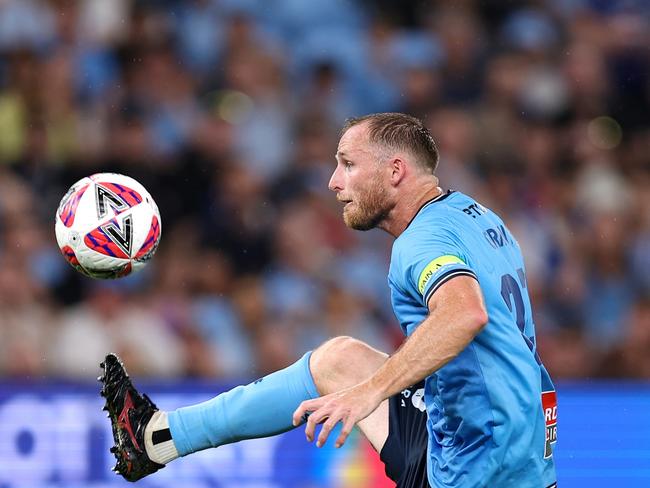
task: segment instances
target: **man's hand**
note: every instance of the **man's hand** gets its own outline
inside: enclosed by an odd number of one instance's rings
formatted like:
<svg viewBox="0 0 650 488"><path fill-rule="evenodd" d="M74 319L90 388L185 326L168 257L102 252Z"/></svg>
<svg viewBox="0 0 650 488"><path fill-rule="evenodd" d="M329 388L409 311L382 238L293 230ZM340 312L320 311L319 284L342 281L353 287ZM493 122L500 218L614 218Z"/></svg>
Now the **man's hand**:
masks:
<svg viewBox="0 0 650 488"><path fill-rule="evenodd" d="M338 422L342 422L342 429L334 447L338 448L342 446L355 425L373 412L381 403L383 399L380 394L372 389L367 382L326 396L302 402L293 415L293 425L297 426L304 421L304 416L308 416L305 429L305 433L308 441L313 441L317 424L323 424L322 428L316 443L317 447L323 447L330 433Z"/></svg>

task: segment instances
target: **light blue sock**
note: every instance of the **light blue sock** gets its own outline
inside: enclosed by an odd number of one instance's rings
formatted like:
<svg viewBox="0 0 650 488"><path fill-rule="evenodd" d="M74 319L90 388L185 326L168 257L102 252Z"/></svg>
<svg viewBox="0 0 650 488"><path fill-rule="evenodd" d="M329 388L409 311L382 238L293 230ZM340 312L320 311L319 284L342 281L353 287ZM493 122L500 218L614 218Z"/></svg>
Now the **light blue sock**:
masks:
<svg viewBox="0 0 650 488"><path fill-rule="evenodd" d="M310 351L298 361L285 369L273 373L245 386L239 386L206 402L169 412L168 417L169 426L174 444L181 456L204 449L246 439L272 436L293 429L292 414L302 401L315 398L319 396L309 368Z"/></svg>

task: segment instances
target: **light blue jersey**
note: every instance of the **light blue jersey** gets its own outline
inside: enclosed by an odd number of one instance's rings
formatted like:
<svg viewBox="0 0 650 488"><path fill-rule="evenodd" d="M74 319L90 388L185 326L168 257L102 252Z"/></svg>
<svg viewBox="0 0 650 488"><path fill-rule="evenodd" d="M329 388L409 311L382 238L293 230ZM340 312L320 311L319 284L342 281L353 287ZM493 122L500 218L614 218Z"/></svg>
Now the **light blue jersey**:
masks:
<svg viewBox="0 0 650 488"><path fill-rule="evenodd" d="M500 218L468 196L458 192L448 192L425 204L400 236L394 242L388 279L394 311L405 334L409 336L428 315L427 301L442 284L456 276L467 275L477 279L482 290L489 318L487 325L457 357L426 379L425 386L429 440L428 476L431 487L452 487L545 488L554 484L556 479L552 450L556 437L556 404L554 387L546 370L536 353L535 333L523 259L519 246Z"/></svg>

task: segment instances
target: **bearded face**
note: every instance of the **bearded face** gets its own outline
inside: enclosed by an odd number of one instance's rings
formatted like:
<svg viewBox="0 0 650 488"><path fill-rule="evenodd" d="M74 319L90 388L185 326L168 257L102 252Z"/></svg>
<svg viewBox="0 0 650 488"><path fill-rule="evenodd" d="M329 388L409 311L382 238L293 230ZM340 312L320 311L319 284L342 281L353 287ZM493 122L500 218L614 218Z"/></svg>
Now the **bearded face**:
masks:
<svg viewBox="0 0 650 488"><path fill-rule="evenodd" d="M391 174L389 163L390 159L385 150L372 143L368 142L367 129L364 123L350 128L341 137L336 155L337 164L328 184L329 189L337 193L337 199L344 204L343 215L344 221L347 226L356 230L368 230L382 225L383 221L387 219L395 204L391 196L390 180Z"/></svg>
<svg viewBox="0 0 650 488"><path fill-rule="evenodd" d="M388 215L392 207L387 196L387 192L382 182L379 174L375 174L368 180L350 193L348 196L350 200L342 200L346 202L343 212L343 216L345 224L352 229L365 231L377 227Z"/></svg>

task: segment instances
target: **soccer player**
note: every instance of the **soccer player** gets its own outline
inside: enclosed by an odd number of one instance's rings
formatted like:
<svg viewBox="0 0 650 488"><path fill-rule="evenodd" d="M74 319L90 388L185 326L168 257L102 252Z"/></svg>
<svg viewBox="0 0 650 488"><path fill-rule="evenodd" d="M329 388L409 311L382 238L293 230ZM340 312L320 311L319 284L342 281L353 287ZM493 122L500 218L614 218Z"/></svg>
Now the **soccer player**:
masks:
<svg viewBox="0 0 650 488"><path fill-rule="evenodd" d="M343 218L348 226L359 231L379 227L395 237L388 279L394 311L407 338L396 352L389 356L349 337L334 337L292 365L245 386L238 387L200 404L164 413L134 388L118 358L110 354L104 362L103 389L115 439L116 471L132 482L157 470L179 456L244 439L274 435L304 423L307 440L314 441L317 423L323 425L315 443L322 446L337 423L343 424L335 446L342 446L355 424L380 454L388 475L400 487L450 487L549 488L557 484L553 458L556 410L554 386L536 351L534 328L522 254L515 239L497 215L462 192L442 191L435 175L439 154L430 133L419 120L401 113L373 114L349 120L343 128L336 155L336 166L328 186L344 205Z"/></svg>

